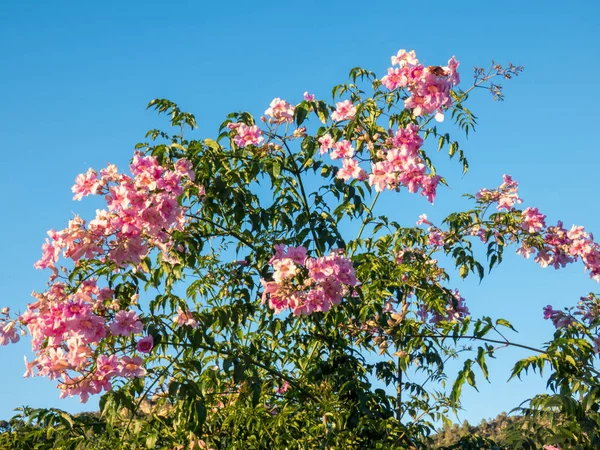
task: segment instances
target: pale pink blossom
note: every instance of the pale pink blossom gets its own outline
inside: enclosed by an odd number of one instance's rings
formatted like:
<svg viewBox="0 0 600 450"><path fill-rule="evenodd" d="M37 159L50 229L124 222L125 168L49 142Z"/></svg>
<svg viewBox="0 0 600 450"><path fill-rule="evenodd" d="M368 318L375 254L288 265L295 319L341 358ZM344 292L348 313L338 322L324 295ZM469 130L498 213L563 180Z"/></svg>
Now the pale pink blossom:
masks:
<svg viewBox="0 0 600 450"><path fill-rule="evenodd" d="M333 151L330 153L330 157L335 160L341 158L351 158L354 154L354 149L351 142L347 140L343 140L335 143Z"/></svg>
<svg viewBox="0 0 600 450"><path fill-rule="evenodd" d="M279 98L275 98L271 103L269 108L265 111L265 115L271 117L271 121L278 124L285 123L292 123L294 115L295 107L291 105L286 101Z"/></svg>
<svg viewBox="0 0 600 450"><path fill-rule="evenodd" d="M362 181L368 178L366 171L359 167L357 160L349 158L344 158L342 161L343 167L337 171L336 179L337 178L347 181L351 178L354 178Z"/></svg>
<svg viewBox="0 0 600 450"><path fill-rule="evenodd" d="M176 325L183 326L188 326L194 329L198 327L198 322L194 318L193 313L188 310L184 310L179 307L177 309L177 314L173 320Z"/></svg>
<svg viewBox="0 0 600 450"><path fill-rule="evenodd" d="M249 145L260 145L264 140L262 133L258 126L255 125L250 127L244 124L240 124L240 125L237 129L237 133L234 139L235 144L243 148Z"/></svg>
<svg viewBox="0 0 600 450"><path fill-rule="evenodd" d="M330 149L334 147L335 143L335 141L329 133L327 133L318 139L318 141L320 145L320 153L321 155L325 153Z"/></svg>
<svg viewBox="0 0 600 450"><path fill-rule="evenodd" d="M132 334L142 333L143 325L138 316L134 311L128 310L124 310L118 312L115 316L114 321L109 326L110 331L114 335L128 336Z"/></svg>
<svg viewBox="0 0 600 450"><path fill-rule="evenodd" d="M545 215L541 214L537 208L532 208L530 207L525 209L522 213L522 220L521 225L523 229L531 233L537 232L541 230L546 227L545 220Z"/></svg>
<svg viewBox="0 0 600 450"><path fill-rule="evenodd" d="M142 357L137 356L133 357L127 356L123 356L120 360L117 367L119 375L130 378L140 378L146 375L146 370L142 367L143 361Z"/></svg>
<svg viewBox="0 0 600 450"><path fill-rule="evenodd" d="M416 53L414 50L408 51L402 49L398 51L397 55L391 57L391 64L394 65L401 65L399 66L408 65L413 66L419 63L416 57Z"/></svg>
<svg viewBox="0 0 600 450"><path fill-rule="evenodd" d="M420 225L425 224L432 226L433 224L429 221L427 215L425 214L423 214L419 216L419 220L416 223L416 225Z"/></svg>
<svg viewBox="0 0 600 450"><path fill-rule="evenodd" d="M96 194L98 191L99 185L97 177L97 172L90 168L85 174L81 174L76 177L75 184L72 188L72 192L75 194L73 198L75 200L81 200L85 196Z"/></svg>
<svg viewBox="0 0 600 450"><path fill-rule="evenodd" d="M341 102L336 103L336 109L331 115L332 121L339 122L348 119L353 119L356 113L356 108L350 100L346 100Z"/></svg>

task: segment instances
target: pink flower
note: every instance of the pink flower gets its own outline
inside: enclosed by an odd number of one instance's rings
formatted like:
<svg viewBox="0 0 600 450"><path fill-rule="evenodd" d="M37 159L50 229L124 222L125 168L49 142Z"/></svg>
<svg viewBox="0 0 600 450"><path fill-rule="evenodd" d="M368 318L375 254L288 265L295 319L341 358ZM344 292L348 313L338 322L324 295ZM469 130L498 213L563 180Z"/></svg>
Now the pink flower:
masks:
<svg viewBox="0 0 600 450"><path fill-rule="evenodd" d="M97 178L97 172L89 168L86 174L81 174L76 177L76 184L72 188L72 192L75 193L74 200L81 200L85 196L92 194L96 194L98 192L99 184Z"/></svg>
<svg viewBox="0 0 600 450"><path fill-rule="evenodd" d="M547 305L547 306L543 308L544 314L544 319L548 320L549 319L552 321L553 325L557 328L567 327L573 323L573 318L565 313L559 310L554 310L551 305Z"/></svg>
<svg viewBox="0 0 600 450"><path fill-rule="evenodd" d="M34 264L34 268L39 269L49 268L53 268L58 260L60 256L60 252L61 248L58 242L54 239L51 241L46 239L44 244L42 246L42 258ZM55 233L52 229L47 233L51 236Z"/></svg>
<svg viewBox="0 0 600 450"><path fill-rule="evenodd" d="M109 327L112 334L115 335L128 336L132 334L141 333L143 329L143 325L138 316L134 311L127 311L119 311L116 315L113 323L111 323Z"/></svg>
<svg viewBox="0 0 600 450"><path fill-rule="evenodd" d="M355 116L356 112L356 108L349 99L344 101L336 103L336 110L331 115L332 120L336 122L342 121L347 119L351 119Z"/></svg>
<svg viewBox="0 0 600 450"><path fill-rule="evenodd" d="M351 142L347 140L345 140L335 143L335 147L329 156L333 159L346 158L351 158L354 154L354 149Z"/></svg>
<svg viewBox="0 0 600 450"><path fill-rule="evenodd" d="M541 214L537 208L532 208L530 207L525 209L522 213L522 220L521 225L523 229L531 233L537 232L542 230L546 226L545 221L545 215Z"/></svg>
<svg viewBox="0 0 600 450"><path fill-rule="evenodd" d="M137 350L142 353L149 353L152 349L154 345L153 335L149 335L137 341L136 348Z"/></svg>
<svg viewBox="0 0 600 450"><path fill-rule="evenodd" d="M180 158L175 164L175 169L178 174L182 176L187 176L191 181L195 181L195 173L193 169L192 163L184 158Z"/></svg>
<svg viewBox="0 0 600 450"><path fill-rule="evenodd" d="M273 275L274 282L280 283L284 280L288 279L294 276L297 271L297 267L291 258L284 258L278 260L273 263L273 267L275 271Z"/></svg>
<svg viewBox="0 0 600 450"><path fill-rule="evenodd" d="M305 92L303 96L306 101L310 102L314 100L315 98L315 96L307 91L308 92Z"/></svg>
<svg viewBox="0 0 600 450"><path fill-rule="evenodd" d="M416 225L420 225L425 224L432 226L433 224L429 221L427 215L425 214L423 214L419 216L419 220L416 223Z"/></svg>
<svg viewBox="0 0 600 450"><path fill-rule="evenodd" d="M443 246L444 244L444 239L445 237L444 233L434 230L433 230L429 232L428 241L429 245L436 246Z"/></svg>
<svg viewBox="0 0 600 450"><path fill-rule="evenodd" d="M292 123L295 109L295 107L291 105L287 102L279 98L274 98L269 107L264 114L272 118L272 122L279 124L284 123Z"/></svg>
<svg viewBox="0 0 600 450"><path fill-rule="evenodd" d="M342 161L343 167L338 170L336 177L345 181L348 181L351 177L362 181L367 179L368 177L367 173L361 168L358 165L358 161L348 158L344 158Z"/></svg>
<svg viewBox="0 0 600 450"><path fill-rule="evenodd" d="M30 362L28 361L26 356L24 356L24 361L26 368L26 370L22 377L26 378L33 377L34 375L33 369L37 364L37 360L34 360Z"/></svg>
<svg viewBox="0 0 600 450"><path fill-rule="evenodd" d="M146 375L146 370L142 367L143 361L142 357L137 356L135 357L123 356L119 362L118 367L119 374L126 377L131 378L138 378L142 377Z"/></svg>
<svg viewBox="0 0 600 450"><path fill-rule="evenodd" d="M558 446L550 445L545 445L543 448L543 450L560 450L562 449Z"/></svg>
<svg viewBox="0 0 600 450"><path fill-rule="evenodd" d="M457 71L458 66L460 65L458 61L456 60L455 56L452 56L448 62L448 66L444 68L446 71L449 77L449 82L454 86L458 85L460 81L460 77Z"/></svg>
<svg viewBox="0 0 600 450"><path fill-rule="evenodd" d="M407 65L414 66L418 64L418 59L416 58L416 54L414 50L408 52L403 49L398 51L397 55L391 57L391 65L398 65L403 66Z"/></svg>
<svg viewBox="0 0 600 450"><path fill-rule="evenodd" d="M96 343L106 336L105 320L102 317L88 313L88 314L77 317L70 321L69 324L70 331L85 343Z"/></svg>
<svg viewBox="0 0 600 450"><path fill-rule="evenodd" d="M280 395L285 393L291 387L289 383L286 381L284 381L282 385L279 387L275 389L275 393Z"/></svg>
<svg viewBox="0 0 600 450"><path fill-rule="evenodd" d="M249 145L259 145L265 140L262 136L262 131L256 125L249 127L242 123L237 129L237 134L234 139L235 144L243 148Z"/></svg>
<svg viewBox="0 0 600 450"><path fill-rule="evenodd" d="M388 89L393 90L397 89L398 87L403 88L407 86L409 81L409 70L406 68L388 68L388 74L381 79L382 84Z"/></svg>
<svg viewBox="0 0 600 450"><path fill-rule="evenodd" d="M275 270L273 277L275 281L267 282L261 278L261 284L263 285L262 304L266 303L267 297L269 306L277 314L286 309L290 309L294 315L307 315L317 311L327 312L332 306L340 303L343 296L350 293L349 287L356 286L357 281L351 261L343 256L339 251L333 250L329 256L317 258L306 258L306 248L300 247L290 247L286 250L283 245L277 245L275 254L269 262ZM308 278L298 280L294 277L298 271L308 272Z"/></svg>
<svg viewBox="0 0 600 450"><path fill-rule="evenodd" d="M307 257L307 249L302 246L297 247L289 246L286 252L286 256L292 260L295 264L304 265Z"/></svg>
<svg viewBox="0 0 600 450"><path fill-rule="evenodd" d="M11 321L3 325L0 323L1 328L0 329L0 345L6 345L10 342L14 343L18 342L20 338L15 327L15 322Z"/></svg>
<svg viewBox="0 0 600 450"><path fill-rule="evenodd" d="M177 315L174 319L174 323L180 326L189 326L194 329L198 327L198 322L194 318L192 312L185 310L185 311L178 307L177 310Z"/></svg>
<svg viewBox="0 0 600 450"><path fill-rule="evenodd" d="M321 155L327 152L329 149L334 147L335 143L334 138L333 140L332 136L328 133L317 139L320 144L320 153Z"/></svg>

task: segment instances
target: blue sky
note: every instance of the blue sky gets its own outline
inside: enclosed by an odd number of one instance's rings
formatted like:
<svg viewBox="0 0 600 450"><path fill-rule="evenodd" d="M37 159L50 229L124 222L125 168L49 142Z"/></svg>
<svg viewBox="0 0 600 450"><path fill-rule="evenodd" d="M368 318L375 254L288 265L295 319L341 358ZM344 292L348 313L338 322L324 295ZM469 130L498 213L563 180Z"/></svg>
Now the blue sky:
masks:
<svg viewBox="0 0 600 450"><path fill-rule="evenodd" d="M100 168L111 162L124 167L146 130L165 124L144 107L151 98L167 97L198 116L199 136L212 137L227 112L247 110L259 116L275 96L298 102L306 89L327 100L332 86L345 81L350 68L359 65L383 75L398 48L415 49L422 62L442 66L452 54L459 59L464 88L468 85L472 66L487 66L491 59L525 65L522 76L505 84L506 102L496 104L484 90L472 97L471 108L479 118L478 131L463 143L472 168L464 178L458 165L443 165L452 189L442 190L433 208L421 197L399 194L385 197L381 211L393 209L402 223L411 225L423 211L434 221L465 205L459 194L498 185L504 172L520 181L524 206L537 206L553 222L561 218L567 227L578 223L600 236L600 214L597 197L600 148L598 143L600 51L600 7L594 0L574 2L568 9L561 1L529 2L515 1L487 6L485 2L406 2L402 1L338 2L208 2L110 1L96 2L0 2L0 141L4 147L0 155L0 205L4 219L0 223L3 244L0 262L0 305L23 310L33 290L43 290L48 274L32 269L48 228L62 228L75 211L88 218L96 204L71 202L73 178L90 167ZM474 315L487 314L509 318L520 331L517 340L537 346L551 337L553 327L542 319L541 308L549 303L559 307L574 304L578 297L598 288L578 265L556 272L515 256L506 258L506 262L481 284L457 282ZM23 355L29 351L26 338L20 344L0 348L0 418L6 418L17 405L54 406L76 411L95 408L93 401L82 407L76 399L60 401L51 381L23 379ZM508 350L492 364L492 384L466 392L464 418L474 422L509 409L542 389L544 383L535 377L506 385L511 358L524 354Z"/></svg>

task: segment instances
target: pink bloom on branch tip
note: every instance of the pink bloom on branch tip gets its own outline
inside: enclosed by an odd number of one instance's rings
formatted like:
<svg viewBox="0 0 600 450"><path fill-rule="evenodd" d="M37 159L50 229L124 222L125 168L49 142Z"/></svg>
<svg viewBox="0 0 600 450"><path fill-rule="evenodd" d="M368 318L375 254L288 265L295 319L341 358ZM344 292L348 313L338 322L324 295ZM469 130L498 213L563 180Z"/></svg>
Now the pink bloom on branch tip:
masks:
<svg viewBox="0 0 600 450"><path fill-rule="evenodd" d="M133 357L127 356L123 356L119 362L118 367L119 374L126 377L133 378L138 378L142 377L146 375L146 370L142 367L143 361L142 357L137 356Z"/></svg>
<svg viewBox="0 0 600 450"><path fill-rule="evenodd" d="M428 239L428 243L433 246L440 247L444 245L444 242L445 234L440 232L436 230L433 230L429 232Z"/></svg>
<svg viewBox="0 0 600 450"><path fill-rule="evenodd" d="M459 84L460 82L460 77L457 71L458 66L460 65L458 61L456 60L455 56L452 56L448 62L448 66L444 68L448 74L450 83L455 86Z"/></svg>
<svg viewBox="0 0 600 450"><path fill-rule="evenodd" d="M347 182L350 178L354 178L361 181L368 179L368 174L363 169L359 167L357 160L349 158L344 158L342 161L343 167L339 169L337 173L336 178L341 179Z"/></svg>
<svg viewBox="0 0 600 450"><path fill-rule="evenodd" d="M109 329L113 335L130 336L128 335L134 334L141 333L143 329L143 325L138 316L134 311L124 311L126 310L117 312L115 317L114 322L109 325Z"/></svg>
<svg viewBox="0 0 600 450"><path fill-rule="evenodd" d="M325 153L330 149L334 147L335 143L335 141L329 133L327 133L318 139L318 141L320 145L320 153L321 155Z"/></svg>
<svg viewBox="0 0 600 450"><path fill-rule="evenodd" d="M237 129L237 134L234 138L235 144L243 148L249 145L259 145L265 140L262 136L262 131L256 125L249 127L245 124L241 124Z"/></svg>
<svg viewBox="0 0 600 450"><path fill-rule="evenodd" d="M137 350L142 353L149 353L152 349L154 345L153 335L149 335L137 341L136 348Z"/></svg>
<svg viewBox="0 0 600 450"><path fill-rule="evenodd" d="M355 116L356 112L356 108L350 100L344 100L346 101L336 103L336 109L331 115L332 120L336 122L342 121L347 119L351 119Z"/></svg>
<svg viewBox="0 0 600 450"><path fill-rule="evenodd" d="M417 57L416 59L416 54L414 50L408 51L402 49L398 51L397 55L391 57L391 65L398 65L402 66L407 65L413 66L419 63Z"/></svg>
<svg viewBox="0 0 600 450"><path fill-rule="evenodd" d="M341 158L351 158L354 154L355 149L353 147L351 141L343 140L334 144L334 148L330 154L330 157L335 160Z"/></svg>
<svg viewBox="0 0 600 450"><path fill-rule="evenodd" d="M177 309L177 314L174 319L174 323L180 326L189 326L194 329L198 327L198 322L194 318L192 312L188 310L184 310L179 307Z"/></svg>
<svg viewBox="0 0 600 450"><path fill-rule="evenodd" d="M545 220L545 215L541 214L537 208L528 207L523 211L521 216L522 220L521 225L523 229L531 233L537 232L541 230L546 227Z"/></svg>
<svg viewBox="0 0 600 450"><path fill-rule="evenodd" d="M304 99L309 102L313 101L315 98L315 96L307 91L303 94Z"/></svg>
<svg viewBox="0 0 600 450"><path fill-rule="evenodd" d="M292 123L295 109L295 107L291 105L286 101L279 98L276 98L272 100L269 108L265 111L265 115L271 117L271 121L278 124L285 123Z"/></svg>
<svg viewBox="0 0 600 450"><path fill-rule="evenodd" d="M81 174L76 177L76 184L72 188L72 192L76 195L72 198L75 200L81 200L85 196L98 193L99 185L96 171L90 168L85 174Z"/></svg>
<svg viewBox="0 0 600 450"><path fill-rule="evenodd" d="M20 337L15 326L16 324L13 320L5 324L0 323L0 345L6 345L10 342L15 343L19 341Z"/></svg>
<svg viewBox="0 0 600 450"><path fill-rule="evenodd" d="M416 223L416 225L420 225L425 224L432 226L433 224L429 221L427 215L425 214L423 214L419 216L419 220Z"/></svg>

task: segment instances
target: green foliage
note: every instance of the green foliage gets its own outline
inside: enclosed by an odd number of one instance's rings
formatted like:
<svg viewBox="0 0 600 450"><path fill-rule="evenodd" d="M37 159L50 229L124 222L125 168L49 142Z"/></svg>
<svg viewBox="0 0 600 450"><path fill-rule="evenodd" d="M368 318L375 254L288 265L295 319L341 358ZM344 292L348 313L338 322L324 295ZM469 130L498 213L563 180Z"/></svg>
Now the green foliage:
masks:
<svg viewBox="0 0 600 450"><path fill-rule="evenodd" d="M387 91L373 73L357 67L350 72L350 83L333 87L332 96L350 98L356 106L356 115L342 125L329 119L335 108L321 100L300 102L288 127L269 125L264 145L237 145L230 124L255 125L250 113L231 113L223 123L216 139L190 139L183 131L196 129L195 117L167 99L155 99L147 106L167 116L176 134L151 129L136 148L170 166L184 158L191 163L197 179L178 199L187 208L185 229L172 232L174 244L167 254L152 252L133 270L124 270L103 260L81 260L68 276L68 289L74 289L93 275L110 286L121 310L136 306L144 313L144 330L154 338L154 347L146 359L146 377L119 381L102 398L99 413L73 416L57 409L23 409L0 429L0 448L246 449L428 449L433 441L447 449L502 448L535 448L548 443L559 443L567 448L598 448L598 382L591 331L580 324L562 328L542 350L520 345L536 354L516 363L513 378L548 367L551 395L536 397L520 410L522 426L503 436L502 446L493 442L498 436L479 437L467 425L458 442L430 437L437 423L445 423L459 410L462 391L489 377L487 362L499 348L514 345L501 332L514 329L507 320L460 315L461 297L449 287L453 276L482 278L501 262L505 247L522 239L540 239L523 233L519 210L489 214L490 204L472 197L473 209L448 215L441 225L446 228L443 245L435 246L422 228L401 226L398 218L375 214L378 195L367 181L344 182L336 176L340 168L317 154L322 136L355 140L358 154L367 159L389 144L388 128L416 125L426 140L419 154L433 176L436 172L429 146L457 158L463 173L469 169L467 159L457 140L429 125L431 117L415 117L409 110L396 108L403 99L398 91ZM270 262L276 244L306 248L314 258L338 251L350 258L360 284L330 310L309 315L275 314L263 300L264 283L274 279ZM464 105L469 92L453 92L452 118L466 135L473 130L477 119ZM134 348L132 337L116 338L98 345L97 354L113 354L116 348ZM172 319L179 309L190 312L198 326L176 325ZM447 363L455 360L463 362L458 374L448 373ZM487 245L482 256L476 243L482 235ZM447 270L438 260L441 255L454 266ZM423 311L436 319L424 320Z"/></svg>

